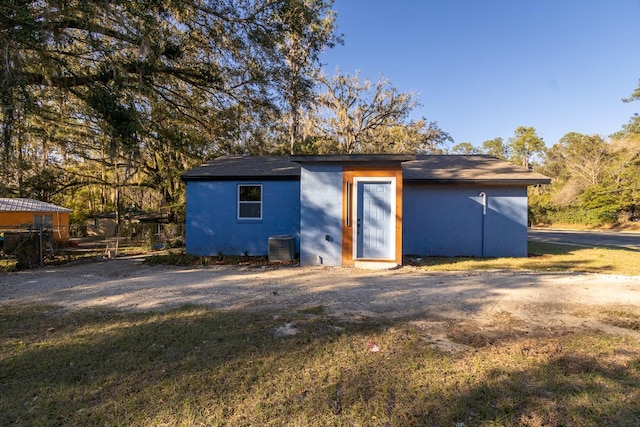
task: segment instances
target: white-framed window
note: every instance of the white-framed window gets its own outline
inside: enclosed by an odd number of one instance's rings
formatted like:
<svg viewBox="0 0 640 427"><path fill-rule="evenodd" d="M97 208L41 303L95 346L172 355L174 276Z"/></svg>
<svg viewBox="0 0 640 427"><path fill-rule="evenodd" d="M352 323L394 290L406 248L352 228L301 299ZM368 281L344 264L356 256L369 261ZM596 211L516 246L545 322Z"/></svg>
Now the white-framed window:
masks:
<svg viewBox="0 0 640 427"><path fill-rule="evenodd" d="M34 220L33 225L35 229L47 229L51 230L53 227L53 216L51 215L34 215Z"/></svg>
<svg viewBox="0 0 640 427"><path fill-rule="evenodd" d="M238 198L237 219L242 220L258 220L262 219L262 185L256 184L247 185L243 184L238 186Z"/></svg>

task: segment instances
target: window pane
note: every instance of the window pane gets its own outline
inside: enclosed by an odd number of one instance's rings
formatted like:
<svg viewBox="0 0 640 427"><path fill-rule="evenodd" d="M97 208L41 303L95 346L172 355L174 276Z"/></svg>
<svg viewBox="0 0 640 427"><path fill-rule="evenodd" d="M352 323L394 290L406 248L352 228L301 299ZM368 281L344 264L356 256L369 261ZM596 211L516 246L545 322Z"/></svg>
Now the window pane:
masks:
<svg viewBox="0 0 640 427"><path fill-rule="evenodd" d="M52 228L53 221L52 220L52 215L34 215L34 227L37 228Z"/></svg>
<svg viewBox="0 0 640 427"><path fill-rule="evenodd" d="M239 203L239 218L261 218L261 203Z"/></svg>
<svg viewBox="0 0 640 427"><path fill-rule="evenodd" d="M239 186L239 201L246 201L261 202L261 186Z"/></svg>

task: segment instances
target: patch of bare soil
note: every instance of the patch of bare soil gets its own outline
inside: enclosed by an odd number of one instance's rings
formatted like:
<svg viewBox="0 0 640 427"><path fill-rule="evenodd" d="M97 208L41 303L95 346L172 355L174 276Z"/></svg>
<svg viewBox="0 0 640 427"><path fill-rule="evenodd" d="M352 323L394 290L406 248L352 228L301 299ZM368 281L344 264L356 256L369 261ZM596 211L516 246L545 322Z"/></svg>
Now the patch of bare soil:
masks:
<svg viewBox="0 0 640 427"><path fill-rule="evenodd" d="M450 351L493 345L502 341L563 334L590 329L640 338L640 277L632 277L592 274L519 272L512 271L433 273L410 267L381 271L373 271L339 267L311 267L260 265L192 267L154 266L143 264L141 258L118 258L0 275L0 304L54 304L70 310L95 307L129 310L164 310L189 304L202 305L222 310L320 310L325 314L349 320L402 319L410 321L423 332L424 341L433 346Z"/></svg>

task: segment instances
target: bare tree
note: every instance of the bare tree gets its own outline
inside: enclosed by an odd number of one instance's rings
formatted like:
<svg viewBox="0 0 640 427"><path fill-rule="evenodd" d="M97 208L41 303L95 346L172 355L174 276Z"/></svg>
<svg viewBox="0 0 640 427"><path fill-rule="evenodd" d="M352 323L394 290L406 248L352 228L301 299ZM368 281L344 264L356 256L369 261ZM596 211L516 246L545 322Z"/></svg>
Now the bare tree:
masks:
<svg viewBox="0 0 640 427"><path fill-rule="evenodd" d="M305 142L305 151L319 153L436 153L442 151L441 146L447 142L453 141L449 134L441 130L436 123L423 117L416 120L407 120L410 114L419 104L415 92L400 92L383 75L374 83L367 79L361 80L358 71L355 75L343 74L338 69L331 79L322 73L317 79L320 90L313 108L303 118L301 127Z"/></svg>

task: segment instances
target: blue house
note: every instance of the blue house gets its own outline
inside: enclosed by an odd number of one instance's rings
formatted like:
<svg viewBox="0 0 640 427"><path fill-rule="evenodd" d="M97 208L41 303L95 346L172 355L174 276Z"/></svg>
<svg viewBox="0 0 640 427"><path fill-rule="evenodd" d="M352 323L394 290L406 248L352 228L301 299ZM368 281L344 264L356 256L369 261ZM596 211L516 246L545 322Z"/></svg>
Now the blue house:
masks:
<svg viewBox="0 0 640 427"><path fill-rule="evenodd" d="M527 257L527 186L550 183L549 178L490 156L477 155L318 155L314 156L225 156L204 164L181 175L187 186L186 236L187 253L199 255L232 254L267 255L269 237L286 235L293 236L301 265L351 265L368 262L401 264L404 255L496 257L500 256Z"/></svg>

